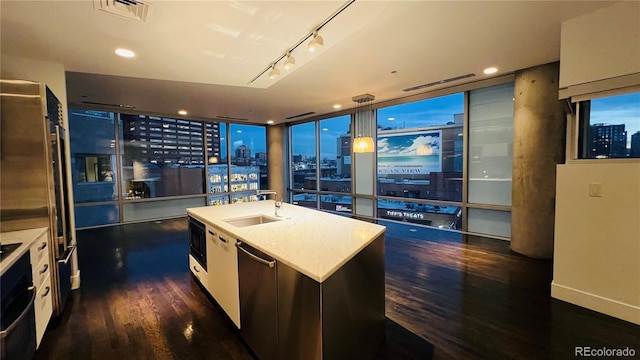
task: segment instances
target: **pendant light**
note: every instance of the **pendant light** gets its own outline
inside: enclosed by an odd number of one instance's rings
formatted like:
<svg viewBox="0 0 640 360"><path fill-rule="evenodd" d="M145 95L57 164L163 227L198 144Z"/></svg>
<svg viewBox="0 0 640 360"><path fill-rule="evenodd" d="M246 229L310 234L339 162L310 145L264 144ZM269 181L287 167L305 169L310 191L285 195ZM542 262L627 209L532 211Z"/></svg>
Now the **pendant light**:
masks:
<svg viewBox="0 0 640 360"><path fill-rule="evenodd" d="M364 94L351 98L355 103L354 132L353 134L354 138L352 146L354 153L370 153L375 151L373 124L374 120L372 106L372 101L376 98L370 94Z"/></svg>

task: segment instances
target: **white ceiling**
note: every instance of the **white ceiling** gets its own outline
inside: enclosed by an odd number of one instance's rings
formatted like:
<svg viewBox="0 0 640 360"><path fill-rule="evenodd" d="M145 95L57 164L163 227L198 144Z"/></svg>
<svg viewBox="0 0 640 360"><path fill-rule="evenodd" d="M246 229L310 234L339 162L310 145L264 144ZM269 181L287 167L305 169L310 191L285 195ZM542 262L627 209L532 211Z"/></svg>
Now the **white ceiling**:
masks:
<svg viewBox="0 0 640 360"><path fill-rule="evenodd" d="M475 72L475 77L448 84L458 84L487 78L481 71L490 65L500 68L496 76L560 59L560 22L611 4L605 1L355 1L320 30L325 46L313 55L306 50L308 39L291 53L296 57L296 67L287 72L278 64L282 75L273 81L263 74L253 84L249 82L341 7L345 1L153 1L146 23L94 9L94 1L20 1L2 0L0 4L1 48L3 54L61 63L67 71L67 95L70 106L84 104L93 108L119 111L117 105L131 105L134 112L177 116L178 109L186 109L191 119L215 119L219 116L247 119L250 123L285 122L287 117L310 112L316 115L333 112L332 104L340 104L345 108L353 107L352 97L365 93L376 95L376 102L412 95L417 92L403 92L402 89ZM137 57L130 59L117 57L113 52L118 46L135 50ZM85 103L111 104L117 107L90 105Z"/></svg>

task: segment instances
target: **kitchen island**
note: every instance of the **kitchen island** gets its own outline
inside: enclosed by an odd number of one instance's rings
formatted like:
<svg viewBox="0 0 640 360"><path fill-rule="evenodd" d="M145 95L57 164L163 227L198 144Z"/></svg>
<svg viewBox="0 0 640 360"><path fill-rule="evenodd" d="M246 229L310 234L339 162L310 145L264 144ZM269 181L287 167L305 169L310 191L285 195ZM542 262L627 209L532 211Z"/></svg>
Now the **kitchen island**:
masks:
<svg viewBox="0 0 640 360"><path fill-rule="evenodd" d="M193 243L201 239L196 226L190 233L191 243L190 270L239 329L243 339L260 359L334 359L373 358L384 339L385 314L384 303L384 226L283 203L277 214L274 200L186 209L191 220L204 225L205 246Z"/></svg>

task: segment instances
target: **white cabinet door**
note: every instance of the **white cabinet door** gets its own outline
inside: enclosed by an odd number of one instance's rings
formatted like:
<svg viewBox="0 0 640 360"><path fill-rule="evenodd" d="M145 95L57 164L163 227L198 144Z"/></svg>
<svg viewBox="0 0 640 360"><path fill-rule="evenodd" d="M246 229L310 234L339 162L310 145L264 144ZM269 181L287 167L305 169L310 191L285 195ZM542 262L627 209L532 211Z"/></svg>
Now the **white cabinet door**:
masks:
<svg viewBox="0 0 640 360"><path fill-rule="evenodd" d="M202 284L215 299L219 291L217 285L217 277L219 276L219 272L217 268L216 260L218 257L219 249L218 230L208 224L206 226L206 250L208 274L207 282Z"/></svg>
<svg viewBox="0 0 640 360"><path fill-rule="evenodd" d="M51 265L48 251L49 247L48 242L48 231L45 231L33 242L30 248L30 254L32 270L32 276L33 284L36 289L36 296L34 304L36 324L36 347L40 347L39 346L52 315L53 310L52 303L52 288L50 276Z"/></svg>
<svg viewBox="0 0 640 360"><path fill-rule="evenodd" d="M238 266L237 249L235 245L236 239L224 233L219 234L220 256L218 259L219 263L218 265L221 273L219 285L221 289L221 295L218 302L238 328L240 328L240 312L239 293L238 270Z"/></svg>
<svg viewBox="0 0 640 360"><path fill-rule="evenodd" d="M36 288L36 296L34 304L36 323L36 347L39 347L41 341L53 312L52 301L52 292L50 276L47 275L43 282L40 284L40 288Z"/></svg>
<svg viewBox="0 0 640 360"><path fill-rule="evenodd" d="M240 318L238 276L237 253L235 245L236 239L222 232L218 229L207 225L207 260L209 272L209 285L207 288L212 296L221 307L227 314L238 328L240 328Z"/></svg>

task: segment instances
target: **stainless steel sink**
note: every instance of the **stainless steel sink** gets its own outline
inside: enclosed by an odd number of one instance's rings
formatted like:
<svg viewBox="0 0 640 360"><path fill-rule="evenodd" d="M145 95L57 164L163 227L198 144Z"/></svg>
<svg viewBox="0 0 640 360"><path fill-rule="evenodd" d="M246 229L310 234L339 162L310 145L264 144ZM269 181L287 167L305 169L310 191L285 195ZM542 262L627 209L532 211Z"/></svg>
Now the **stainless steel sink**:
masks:
<svg viewBox="0 0 640 360"><path fill-rule="evenodd" d="M245 227L259 225L279 221L283 220L281 219L264 215L260 214L261 215L255 215L244 217L229 219L222 220L227 223L236 227Z"/></svg>

